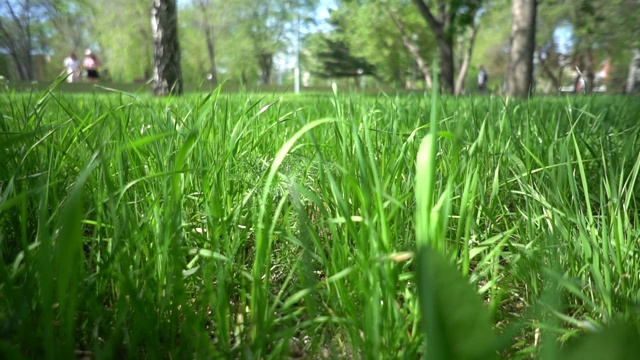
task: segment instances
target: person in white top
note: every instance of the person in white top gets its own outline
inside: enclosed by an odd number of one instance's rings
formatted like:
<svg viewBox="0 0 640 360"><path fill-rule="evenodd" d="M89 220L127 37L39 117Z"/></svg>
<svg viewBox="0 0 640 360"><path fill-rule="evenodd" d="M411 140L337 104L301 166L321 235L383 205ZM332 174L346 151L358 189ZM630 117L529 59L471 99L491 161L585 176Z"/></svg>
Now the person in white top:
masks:
<svg viewBox="0 0 640 360"><path fill-rule="evenodd" d="M66 82L71 83L76 82L79 78L80 73L79 71L80 63L76 56L74 52L72 52L64 59L63 63L67 75Z"/></svg>

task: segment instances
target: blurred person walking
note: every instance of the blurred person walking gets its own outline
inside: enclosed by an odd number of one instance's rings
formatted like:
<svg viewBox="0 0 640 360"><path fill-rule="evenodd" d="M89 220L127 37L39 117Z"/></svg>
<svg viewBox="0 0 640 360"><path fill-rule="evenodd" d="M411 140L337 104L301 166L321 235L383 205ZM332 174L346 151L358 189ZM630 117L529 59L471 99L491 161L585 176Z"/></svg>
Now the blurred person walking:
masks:
<svg viewBox="0 0 640 360"><path fill-rule="evenodd" d="M478 88L480 92L484 92L486 90L487 86L488 78L488 74L484 66L480 64L478 75Z"/></svg>
<svg viewBox="0 0 640 360"><path fill-rule="evenodd" d="M63 64L67 75L66 81L69 83L77 82L80 77L80 63L74 52L70 52L67 57L63 60Z"/></svg>
<svg viewBox="0 0 640 360"><path fill-rule="evenodd" d="M93 52L89 48L85 52L85 57L83 61L83 67L86 72L87 80L92 83L97 82L99 78L99 74L98 69L101 64Z"/></svg>

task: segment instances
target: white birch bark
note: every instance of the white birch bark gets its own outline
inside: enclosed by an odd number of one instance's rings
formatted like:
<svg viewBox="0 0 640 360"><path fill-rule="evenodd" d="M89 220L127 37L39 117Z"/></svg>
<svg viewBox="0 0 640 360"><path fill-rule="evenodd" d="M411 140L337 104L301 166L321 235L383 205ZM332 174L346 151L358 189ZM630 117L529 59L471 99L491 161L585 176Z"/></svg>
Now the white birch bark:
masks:
<svg viewBox="0 0 640 360"><path fill-rule="evenodd" d="M183 90L181 69L180 66L180 50L178 36L178 29L176 0L152 0L152 13L151 19L152 31L154 42L154 61L153 84L153 90L156 95L181 94Z"/></svg>
<svg viewBox="0 0 640 360"><path fill-rule="evenodd" d="M633 50L633 55L629 65L629 70L627 80L626 92L629 94L640 93L640 49L637 48Z"/></svg>

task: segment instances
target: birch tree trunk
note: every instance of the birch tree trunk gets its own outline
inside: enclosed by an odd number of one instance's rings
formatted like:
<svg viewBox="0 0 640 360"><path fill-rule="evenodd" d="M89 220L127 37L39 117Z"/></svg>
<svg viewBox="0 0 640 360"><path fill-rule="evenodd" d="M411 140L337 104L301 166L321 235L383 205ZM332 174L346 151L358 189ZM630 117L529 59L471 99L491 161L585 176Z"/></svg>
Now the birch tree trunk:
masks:
<svg viewBox="0 0 640 360"><path fill-rule="evenodd" d="M171 94L180 95L183 91L182 77L180 63L180 51L178 35L177 10L176 0L152 0L153 2L151 23L154 42L154 61L153 84L153 90L156 95L164 95Z"/></svg>
<svg viewBox="0 0 640 360"><path fill-rule="evenodd" d="M456 81L454 95L462 95L465 89L464 87L473 51L473 48L475 41L478 29L478 24L472 24L468 35L466 51L464 53Z"/></svg>
<svg viewBox="0 0 640 360"><path fill-rule="evenodd" d="M633 49L633 55L631 61L630 61L628 77L627 78L626 93L630 94L635 93L640 93L640 48Z"/></svg>
<svg viewBox="0 0 640 360"><path fill-rule="evenodd" d="M507 78L507 95L516 96L524 97L530 95L533 90L533 61L535 45L535 31L537 0L511 0L511 15L512 19L511 36L511 42L509 58L509 66Z"/></svg>

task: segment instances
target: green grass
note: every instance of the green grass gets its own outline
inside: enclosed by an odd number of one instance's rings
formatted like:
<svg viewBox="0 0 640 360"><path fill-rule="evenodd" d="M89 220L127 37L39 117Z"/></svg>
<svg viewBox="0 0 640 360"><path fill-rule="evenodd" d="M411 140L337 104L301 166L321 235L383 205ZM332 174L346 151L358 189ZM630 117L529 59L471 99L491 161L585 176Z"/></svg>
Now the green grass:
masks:
<svg viewBox="0 0 640 360"><path fill-rule="evenodd" d="M640 206L640 106L631 99L611 97L540 98L527 101L489 97L432 99L430 95L374 96L339 94L294 95L209 93L164 99L118 92L91 95L47 92L0 94L0 345L0 357L25 358L275 358L303 356L310 358L485 358L491 353L508 358L555 357L587 333L601 332L617 340L617 325L638 329Z"/></svg>

